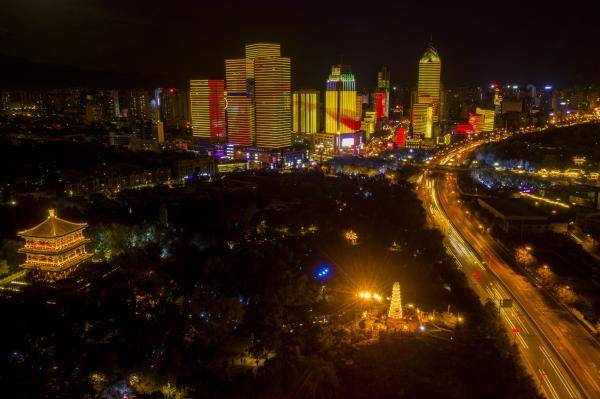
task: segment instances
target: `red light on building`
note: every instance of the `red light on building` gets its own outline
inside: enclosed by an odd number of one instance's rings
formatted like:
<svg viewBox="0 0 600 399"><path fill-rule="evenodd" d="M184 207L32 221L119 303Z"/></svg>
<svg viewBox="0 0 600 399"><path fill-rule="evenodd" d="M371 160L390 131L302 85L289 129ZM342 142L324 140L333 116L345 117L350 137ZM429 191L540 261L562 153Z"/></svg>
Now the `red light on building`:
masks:
<svg viewBox="0 0 600 399"><path fill-rule="evenodd" d="M481 274L479 273L474 273L473 272L472 277L476 278L480 278L481 276Z"/></svg>
<svg viewBox="0 0 600 399"><path fill-rule="evenodd" d="M172 94L174 93L174 88L169 88L169 93Z"/></svg>
<svg viewBox="0 0 600 399"><path fill-rule="evenodd" d="M377 120L385 117L386 102L386 97L384 92L377 92L375 96L376 116Z"/></svg>
<svg viewBox="0 0 600 399"><path fill-rule="evenodd" d="M472 125L469 123L464 123L462 124L456 124L455 130L456 134L469 134L473 132L473 125Z"/></svg>
<svg viewBox="0 0 600 399"><path fill-rule="evenodd" d="M520 328L516 327L512 328L512 330L514 333L518 333L520 332Z"/></svg>
<svg viewBox="0 0 600 399"><path fill-rule="evenodd" d="M404 128L400 127L397 130L394 140L394 143L399 147L404 147L406 143L406 132Z"/></svg>

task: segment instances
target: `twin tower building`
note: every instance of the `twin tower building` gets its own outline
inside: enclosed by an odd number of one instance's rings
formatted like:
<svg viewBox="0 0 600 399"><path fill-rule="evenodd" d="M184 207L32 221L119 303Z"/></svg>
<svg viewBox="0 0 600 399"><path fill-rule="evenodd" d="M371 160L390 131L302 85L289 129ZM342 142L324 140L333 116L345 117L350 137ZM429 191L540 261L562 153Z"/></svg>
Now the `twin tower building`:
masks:
<svg viewBox="0 0 600 399"><path fill-rule="evenodd" d="M245 45L245 58L225 60L226 80L190 80L190 99L193 136L217 142L232 144L238 146L255 146L261 148L283 148L291 146L291 126L292 122L291 103L291 60L287 57L281 57L280 44L262 43Z"/></svg>
<svg viewBox="0 0 600 399"><path fill-rule="evenodd" d="M333 66L326 85L324 126L320 127L320 92L316 90L299 90L291 94L291 61L289 57L282 57L279 43L258 43L245 45L245 58L225 60L225 80L190 80L190 102L193 137L207 139L213 142L238 146L278 149L292 146L292 131L304 133L322 133L336 135L355 132L361 128L362 98L357 95L355 78L349 66L341 65ZM418 87L411 100L413 139L434 139L436 134L436 126L439 122L441 89L440 84L441 61L434 47L430 43L419 64ZM389 111L389 74L386 69L384 74L378 77L378 90L383 90L385 98L381 102L385 109L379 112L387 118Z"/></svg>

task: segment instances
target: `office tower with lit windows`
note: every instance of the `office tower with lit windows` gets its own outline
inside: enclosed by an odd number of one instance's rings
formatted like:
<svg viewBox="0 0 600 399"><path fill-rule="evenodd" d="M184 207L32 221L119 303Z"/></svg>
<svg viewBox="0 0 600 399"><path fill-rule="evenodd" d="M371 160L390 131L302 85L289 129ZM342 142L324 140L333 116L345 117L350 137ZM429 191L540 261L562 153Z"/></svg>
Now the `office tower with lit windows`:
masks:
<svg viewBox="0 0 600 399"><path fill-rule="evenodd" d="M433 138L433 118L434 110L432 104L422 103L414 103L412 109L412 117L413 137L415 138L428 139Z"/></svg>
<svg viewBox="0 0 600 399"><path fill-rule="evenodd" d="M224 80L205 80L190 80L190 102L192 133L195 138L209 139L215 142L224 142L226 136L225 121L225 105Z"/></svg>
<svg viewBox="0 0 600 399"><path fill-rule="evenodd" d="M228 143L241 146L250 146L254 145L260 148L282 148L291 146L291 130L292 124L291 101L291 58L281 57L280 44L262 43L246 45L245 59L226 59L227 121Z"/></svg>
<svg viewBox="0 0 600 399"><path fill-rule="evenodd" d="M181 129L187 127L190 120L188 108L190 103L189 95L188 91L175 88L169 88L162 91L161 112L162 119L167 129Z"/></svg>
<svg viewBox="0 0 600 399"><path fill-rule="evenodd" d="M150 96L148 92L144 90L134 90L129 92L127 114L130 119L141 121L145 122L151 120L150 100Z"/></svg>
<svg viewBox="0 0 600 399"><path fill-rule="evenodd" d="M326 102L325 133L353 133L356 129L357 110L356 107L357 102L356 97L356 85L354 76L349 65L334 65L327 81L325 102Z"/></svg>
<svg viewBox="0 0 600 399"><path fill-rule="evenodd" d="M250 146L254 144L255 138L254 111L250 89L247 78L247 63L245 58L240 59L228 59L225 61L226 67L226 81L227 103L226 117L227 123L227 138L228 144L243 146Z"/></svg>
<svg viewBox="0 0 600 399"><path fill-rule="evenodd" d="M384 93L385 100L384 115L385 119L389 117L390 97L390 74L387 66L383 66L378 73L377 86L377 91Z"/></svg>
<svg viewBox="0 0 600 399"><path fill-rule="evenodd" d="M426 139L430 139L434 138L439 120L441 91L441 60L436 50L431 41L419 62L417 90L412 106L412 115L413 135Z"/></svg>
<svg viewBox="0 0 600 399"><path fill-rule="evenodd" d="M483 122L481 127L481 131L485 132L489 132L493 130L494 129L495 117L495 110L490 110L484 109L477 107L476 109L476 113L477 115L481 115L483 119Z"/></svg>
<svg viewBox="0 0 600 399"><path fill-rule="evenodd" d="M320 100L320 92L317 90L299 90L293 92L292 101L292 131L296 133L310 134L319 132L320 124L319 106Z"/></svg>
<svg viewBox="0 0 600 399"><path fill-rule="evenodd" d="M291 62L290 58L280 56L279 45L275 44L258 43L246 46L246 58L253 66L255 123L256 133L256 146L260 148L282 148L291 146Z"/></svg>
<svg viewBox="0 0 600 399"><path fill-rule="evenodd" d="M357 95L356 98L356 120L359 125L361 121L363 114L363 99L361 95Z"/></svg>

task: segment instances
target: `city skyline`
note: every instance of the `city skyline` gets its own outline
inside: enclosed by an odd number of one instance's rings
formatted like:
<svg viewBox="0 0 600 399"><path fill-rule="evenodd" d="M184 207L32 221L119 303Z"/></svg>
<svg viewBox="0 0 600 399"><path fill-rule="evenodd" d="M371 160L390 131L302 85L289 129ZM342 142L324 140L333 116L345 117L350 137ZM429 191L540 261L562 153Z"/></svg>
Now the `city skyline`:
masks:
<svg viewBox="0 0 600 399"><path fill-rule="evenodd" d="M323 399L341 398L600 399L600 87L597 16L582 3L546 4L499 2L474 8L454 2L438 7L410 2L232 1L4 0L0 6L0 221L0 308L6 321L0 342L0 375L6 398L272 398Z"/></svg>

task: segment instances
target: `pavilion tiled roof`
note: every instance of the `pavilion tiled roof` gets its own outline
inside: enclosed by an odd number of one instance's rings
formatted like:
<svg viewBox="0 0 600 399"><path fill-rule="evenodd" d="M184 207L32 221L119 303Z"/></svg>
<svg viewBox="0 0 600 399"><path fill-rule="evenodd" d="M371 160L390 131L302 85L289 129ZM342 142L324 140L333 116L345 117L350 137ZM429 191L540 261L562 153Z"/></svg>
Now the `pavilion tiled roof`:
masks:
<svg viewBox="0 0 600 399"><path fill-rule="evenodd" d="M18 232L18 235L23 237L42 238L55 238L64 236L83 229L87 227L87 223L74 223L57 217L54 210L50 209L48 218L36 226L29 229Z"/></svg>

